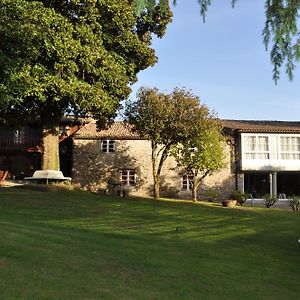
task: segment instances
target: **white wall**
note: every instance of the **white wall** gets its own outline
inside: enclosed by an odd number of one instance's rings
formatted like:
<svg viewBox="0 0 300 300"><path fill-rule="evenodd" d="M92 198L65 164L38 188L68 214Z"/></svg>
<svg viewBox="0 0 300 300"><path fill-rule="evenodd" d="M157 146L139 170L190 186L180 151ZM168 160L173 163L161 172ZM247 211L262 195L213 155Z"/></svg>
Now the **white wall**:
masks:
<svg viewBox="0 0 300 300"><path fill-rule="evenodd" d="M283 146L281 144L281 137L296 137L300 139L300 134L261 134L245 133L241 133L241 169L245 171L250 170L256 170L279 171L295 171L300 170L300 145L296 145L294 148L294 159L281 159L284 152ZM267 137L268 143L268 158L249 158L246 152L247 147L246 143L247 137L251 136L262 137Z"/></svg>

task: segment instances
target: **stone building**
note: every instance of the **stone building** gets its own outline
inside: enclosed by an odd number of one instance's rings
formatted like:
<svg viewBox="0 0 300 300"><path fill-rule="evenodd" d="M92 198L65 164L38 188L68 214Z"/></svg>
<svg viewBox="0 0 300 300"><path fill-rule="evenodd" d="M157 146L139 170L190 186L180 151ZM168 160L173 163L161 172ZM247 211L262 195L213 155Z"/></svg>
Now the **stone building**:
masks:
<svg viewBox="0 0 300 300"><path fill-rule="evenodd" d="M200 188L200 197L208 187L218 187L225 198L234 190L251 193L254 198L260 198L266 193L276 196L285 197L289 195L300 195L300 122L274 121L228 120L221 120L224 133L227 138L225 149L227 156L227 163L225 168L206 178ZM151 195L153 186L151 160L151 147L150 142L142 138L132 131L124 123L118 122L105 130L97 131L95 123L85 124L73 137L73 169L72 176L74 181L91 190L108 190L120 193L126 189L130 194L144 196ZM191 188L188 178L177 166L173 157L168 157L162 171L161 196L189 198L191 193Z"/></svg>
<svg viewBox="0 0 300 300"><path fill-rule="evenodd" d="M142 138L136 133L131 131L129 125L118 121L106 129L98 131L95 121L83 126L83 127L73 135L73 173L72 171L73 182L93 191L106 191L119 194L126 193L138 196L147 196L152 195L153 183L151 156L151 142ZM174 157L170 156L166 160L162 170L161 179L161 196L187 198L191 197L191 188L190 183L186 175L178 168ZM216 186L228 193L234 189L234 182L232 179L231 165L228 157L228 166L213 175L206 178L203 184L200 188L200 192L204 193L206 186Z"/></svg>
<svg viewBox="0 0 300 300"><path fill-rule="evenodd" d="M272 121L221 120L227 141L224 146L227 154L227 163L225 168L206 178L200 188L200 198L208 187L218 187L225 198L234 190L251 193L254 198L260 198L267 193L276 196L300 195L300 122ZM61 121L60 152L60 162L61 170L65 176L72 177L74 183L93 191L107 191L111 193L128 193L132 195L148 196L152 195L153 184L151 158L151 146L150 141L144 139L131 131L129 126L121 122L117 122L106 129L98 131L95 122L88 120L79 122L75 119L68 118ZM32 175L34 171L41 168L41 154L43 150L40 143L42 134L38 128L22 127L24 128L0 128L0 171L10 174L10 179L20 179ZM191 194L191 186L186 174L178 168L174 157L169 157L163 167L161 179L161 195L170 197L189 198Z"/></svg>

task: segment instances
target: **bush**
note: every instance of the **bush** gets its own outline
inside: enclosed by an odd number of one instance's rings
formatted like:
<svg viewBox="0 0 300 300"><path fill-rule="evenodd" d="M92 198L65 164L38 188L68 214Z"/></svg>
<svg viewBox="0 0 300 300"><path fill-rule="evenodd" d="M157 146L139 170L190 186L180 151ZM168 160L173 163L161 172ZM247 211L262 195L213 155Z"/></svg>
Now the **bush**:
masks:
<svg viewBox="0 0 300 300"><path fill-rule="evenodd" d="M210 187L212 188L208 188L206 192L207 195L209 199L209 201L213 202L214 201L219 197L220 193L220 189L216 187Z"/></svg>
<svg viewBox="0 0 300 300"><path fill-rule="evenodd" d="M234 200L238 200L236 201L241 205L243 205L246 201L249 197L250 199L250 194L245 192L237 191L233 191L231 195Z"/></svg>
<svg viewBox="0 0 300 300"><path fill-rule="evenodd" d="M265 194L263 197L265 201L265 206L268 208L274 205L278 199L277 198L276 196L273 196L269 194Z"/></svg>
<svg viewBox="0 0 300 300"><path fill-rule="evenodd" d="M297 211L299 211L300 207L300 197L298 196L299 197L295 196L291 196L290 198L291 198L289 201L289 205L292 209L292 210L296 212Z"/></svg>

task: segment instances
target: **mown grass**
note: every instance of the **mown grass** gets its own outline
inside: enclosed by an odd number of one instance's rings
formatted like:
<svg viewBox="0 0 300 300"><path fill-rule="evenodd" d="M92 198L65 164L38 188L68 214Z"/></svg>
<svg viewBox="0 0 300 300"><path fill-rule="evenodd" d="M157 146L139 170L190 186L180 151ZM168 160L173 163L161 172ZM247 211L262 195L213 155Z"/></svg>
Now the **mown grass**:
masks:
<svg viewBox="0 0 300 300"><path fill-rule="evenodd" d="M81 191L59 191L55 192L31 191L13 188L0 188L0 299L273 299L299 299L300 291L300 245L297 241L299 237L300 214L287 210L245 207L232 209L224 208L216 204L195 204L146 200L102 197Z"/></svg>

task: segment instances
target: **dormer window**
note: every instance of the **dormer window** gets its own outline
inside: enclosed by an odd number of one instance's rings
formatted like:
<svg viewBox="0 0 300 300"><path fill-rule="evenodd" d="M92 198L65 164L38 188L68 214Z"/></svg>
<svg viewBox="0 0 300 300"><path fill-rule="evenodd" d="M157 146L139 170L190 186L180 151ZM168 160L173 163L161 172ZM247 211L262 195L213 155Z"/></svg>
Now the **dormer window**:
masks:
<svg viewBox="0 0 300 300"><path fill-rule="evenodd" d="M101 143L101 151L105 153L110 153L115 152L115 140L103 140Z"/></svg>

